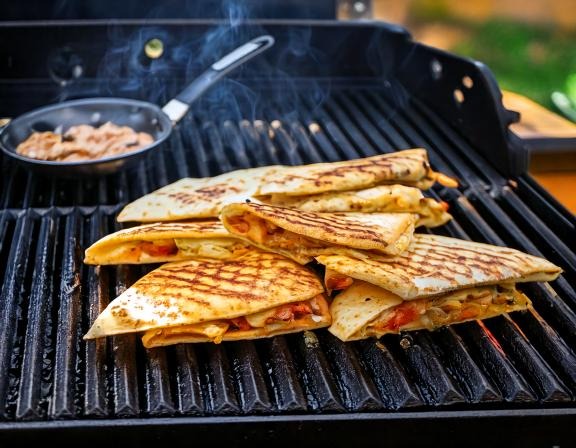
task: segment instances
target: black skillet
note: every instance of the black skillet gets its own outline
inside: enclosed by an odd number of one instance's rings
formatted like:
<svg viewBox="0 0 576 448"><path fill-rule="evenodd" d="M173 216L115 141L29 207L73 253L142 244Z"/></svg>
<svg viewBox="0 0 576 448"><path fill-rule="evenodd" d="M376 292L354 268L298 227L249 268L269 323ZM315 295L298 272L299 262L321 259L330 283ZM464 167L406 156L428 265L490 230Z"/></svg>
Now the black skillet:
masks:
<svg viewBox="0 0 576 448"><path fill-rule="evenodd" d="M161 109L157 105L147 102L121 98L91 98L64 102L31 111L12 120L0 133L0 147L5 154L26 167L47 174L66 177L73 177L91 175L106 175L134 165L146 154L168 138L174 125L180 121L187 113L191 104L207 90L227 74L274 44L273 37L266 35L254 39L237 48L213 64L173 99ZM139 132L146 132L153 136L154 142L145 148L124 154L94 160L70 162L46 161L26 157L16 152L16 147L33 132L53 131L63 133L72 126L82 124L98 126L109 121L118 125L126 125Z"/></svg>

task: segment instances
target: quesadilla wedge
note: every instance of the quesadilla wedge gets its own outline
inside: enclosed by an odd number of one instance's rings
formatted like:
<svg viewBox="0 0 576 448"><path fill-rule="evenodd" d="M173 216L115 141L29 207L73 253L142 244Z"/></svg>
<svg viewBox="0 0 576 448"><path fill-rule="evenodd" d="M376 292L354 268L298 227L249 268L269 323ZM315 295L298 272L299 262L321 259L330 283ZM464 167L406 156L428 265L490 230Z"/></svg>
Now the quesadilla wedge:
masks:
<svg viewBox="0 0 576 448"><path fill-rule="evenodd" d="M433 330L443 326L494 317L505 313L527 309L531 304L530 300L511 285L505 286L485 286L468 288L450 292L436 296L407 301L392 293L369 283L355 280L352 285L335 297L330 307L333 322L328 331L343 341L349 341L381 336L385 334L416 330Z"/></svg>
<svg viewBox="0 0 576 448"><path fill-rule="evenodd" d="M430 167L426 149L416 148L354 160L337 162L323 163L291 167L285 167L269 173L257 194L261 196L280 194L294 196L317 194L324 192L343 191L362 189L384 184L401 184L424 189L430 188L436 181L448 187L457 187L458 183L453 179L441 173L434 172Z"/></svg>
<svg viewBox="0 0 576 448"><path fill-rule="evenodd" d="M401 185L382 185L376 187L354 191L336 192L305 196L273 195L268 201L261 197L262 202L277 206L293 208L308 212L330 213L341 212L382 213L416 213L419 217L416 226L436 227L444 224L452 218L448 212L448 204L424 197L420 189Z"/></svg>
<svg viewBox="0 0 576 448"><path fill-rule="evenodd" d="M252 197L257 191L264 177L277 167L261 167L249 169L238 170L207 178L184 178L146 195L126 205L116 219L120 222L136 221L141 222L176 221L190 219L197 219L216 218L222 207L226 204L236 202L241 202Z"/></svg>
<svg viewBox="0 0 576 448"><path fill-rule="evenodd" d="M84 338L90 339L119 334L149 331L143 342L148 346L163 345L180 342L212 341L218 343L223 340L238 339L249 339L329 326L331 320L323 293L323 286L315 274L306 268L278 254L251 252L236 259L227 261L196 260L168 263L147 274L109 304L97 318Z"/></svg>
<svg viewBox="0 0 576 448"><path fill-rule="evenodd" d="M99 240L89 247L85 252L84 263L97 265L120 264L133 264L154 263L176 261L194 258L228 259L237 257L251 250L248 244L236 238L227 231L219 221L205 221L201 222L171 223L160 223L148 224L118 231Z"/></svg>
<svg viewBox="0 0 576 448"><path fill-rule="evenodd" d="M396 214L377 213L373 214L351 213L343 214L302 212L298 210L259 204L245 203L243 204L231 204L223 208L220 218L226 228L233 234L264 250L280 253L302 264L312 261L314 256L322 254L356 254L358 249L379 253L394 254L402 252L409 244L413 234L416 215L406 213Z"/></svg>
<svg viewBox="0 0 576 448"><path fill-rule="evenodd" d="M542 258L530 255L513 249L435 235L415 234L409 248L399 255L390 257L380 256L372 256L359 259L346 255L318 255L315 260L327 267L326 282L328 289L336 289L338 284L343 284L343 277L366 281L393 293L405 300L441 294L454 290L485 285L502 285L511 283L554 280L562 271L559 267ZM336 272L336 281L331 281L332 272Z"/></svg>
<svg viewBox="0 0 576 448"><path fill-rule="evenodd" d="M146 195L127 205L119 214L117 220L121 222L131 221L144 222L173 221L196 219L216 218L224 205L243 201L249 199L253 202L263 202L271 204L281 204L287 195L294 197L316 195L323 193L365 189L380 185L402 184L423 189L428 188L437 181L446 186L457 187L457 182L443 174L435 172L429 166L426 149L412 149L355 160L296 166L272 166L239 170L234 171L209 178L185 178ZM378 205L383 202L379 198Z"/></svg>

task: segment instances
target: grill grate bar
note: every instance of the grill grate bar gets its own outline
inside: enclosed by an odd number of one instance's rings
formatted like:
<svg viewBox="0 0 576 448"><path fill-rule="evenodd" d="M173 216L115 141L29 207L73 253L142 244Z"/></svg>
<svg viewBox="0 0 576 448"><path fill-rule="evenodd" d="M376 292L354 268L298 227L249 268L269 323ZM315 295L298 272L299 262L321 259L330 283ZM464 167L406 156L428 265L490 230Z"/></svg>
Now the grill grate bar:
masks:
<svg viewBox="0 0 576 448"><path fill-rule="evenodd" d="M106 378L107 340L100 339L89 343L85 343L85 374L84 411L87 416L94 417L103 417L108 415L106 393ZM87 321L83 328L83 334L87 331L88 324L92 323L109 302L109 297L108 293L110 289L109 272L107 268L84 267L84 272L87 276L87 300L88 304ZM88 228L89 241L84 241L84 247L108 232L103 219L103 214L100 208L97 213L93 213L88 220Z"/></svg>
<svg viewBox="0 0 576 448"><path fill-rule="evenodd" d="M76 413L74 401L75 383L76 379L74 373L77 369L77 362L79 330L78 326L81 315L81 299L80 295L81 281L79 273L81 269L81 260L80 253L82 234L78 235L78 214L74 212L65 217L64 240L62 257L63 261L60 277L59 298L59 304L56 329L56 340L52 395L49 412L52 418L72 418Z"/></svg>
<svg viewBox="0 0 576 448"><path fill-rule="evenodd" d="M269 397L264 377L265 376L254 343L250 341L240 341L232 344L229 351L229 355L231 360L236 381L236 383L240 388L239 394L242 411L248 414L259 413L263 413L272 408L272 404Z"/></svg>
<svg viewBox="0 0 576 448"><path fill-rule="evenodd" d="M306 411L307 407L307 402L298 378L293 358L286 341L285 337L279 336L269 340L257 342L262 345L260 352L262 353L261 358L268 372L275 403L279 411L290 412Z"/></svg>
<svg viewBox="0 0 576 448"><path fill-rule="evenodd" d="M307 332L291 337L294 349L297 355L296 360L299 365L299 370L303 379L304 385L307 395L309 406L316 410L320 410L326 412L343 412L345 409L339 398L339 394L337 389L325 355L321 348L317 335L311 332Z"/></svg>
<svg viewBox="0 0 576 448"><path fill-rule="evenodd" d="M552 369L547 364L533 347L517 325L508 317L506 318L494 319L486 321L486 326L491 329L492 333L499 335L499 342L519 371L526 373L524 377L543 402L569 401L571 397Z"/></svg>
<svg viewBox="0 0 576 448"><path fill-rule="evenodd" d="M423 406L423 402L420 398L414 387L409 380L405 370L388 349L384 343L380 341L365 340L356 343L362 356L363 362L374 381L384 405L388 409L396 409Z"/></svg>
<svg viewBox="0 0 576 448"><path fill-rule="evenodd" d="M355 157L367 157L377 154L375 149L364 136L356 124L340 107L334 100L329 99L323 107L319 110L321 119L325 127L332 130L331 134L336 142L340 142L339 146L344 153L346 157L350 157L349 154L356 153Z"/></svg>
<svg viewBox="0 0 576 448"><path fill-rule="evenodd" d="M183 119L180 125L180 129L182 130L182 142L189 148L193 148L193 154L195 159L188 164L192 171L193 177L206 177L210 176L211 170L209 157L201 138L193 118L189 115ZM218 174L218 172L213 172L213 174Z"/></svg>
<svg viewBox="0 0 576 448"><path fill-rule="evenodd" d="M546 226L534 212L529 208L507 187L502 190L501 202L503 208L507 209L509 214L525 231L525 233L530 233L530 236L540 242L540 246L545 248L543 252L549 254L550 260L558 263L562 263L565 271L564 276L576 281L576 255L568 248L566 244L562 241L549 229Z"/></svg>
<svg viewBox="0 0 576 448"><path fill-rule="evenodd" d="M299 152L297 143L291 138L289 134L284 128L282 122L278 120L273 120L271 124L275 142L280 150L279 153L286 155L286 163L290 165L300 165L305 163Z"/></svg>
<svg viewBox="0 0 576 448"><path fill-rule="evenodd" d="M477 324L469 324L459 326L458 333L463 339L477 363L491 380L499 389L504 399L510 402L519 403L534 402L536 398L523 377L509 360L507 354L502 347L493 333L487 328L482 321Z"/></svg>
<svg viewBox="0 0 576 448"><path fill-rule="evenodd" d="M206 356L206 373L209 379L207 382L209 402L209 407L214 414L221 415L237 414L240 410L232 382L232 375L228 359L226 355L223 345L209 345L204 347Z"/></svg>
<svg viewBox="0 0 576 448"><path fill-rule="evenodd" d="M550 229L560 237L562 241L571 241L576 243L576 216L559 203L550 193L537 184L535 180L528 174L517 178L517 187L516 192L522 201L531 204L532 210L538 211L540 219L542 219Z"/></svg>
<svg viewBox="0 0 576 448"><path fill-rule="evenodd" d="M336 150L338 155L338 160L345 159L351 159L373 155L367 142L351 122L340 112L336 110L331 111L339 118L344 119L349 129L336 123L327 112L329 106L328 102L321 107L316 107L313 113L310 112L314 119L322 128ZM309 99L303 96L303 103L308 104ZM350 138L345 134L345 130L350 135L354 142L354 146ZM313 107L308 105L309 110Z"/></svg>
<svg viewBox="0 0 576 448"><path fill-rule="evenodd" d="M443 360L447 370L451 376L458 385L460 390L466 395L467 401L472 402L490 402L501 401L502 398L482 373L473 359L468 352L461 337L456 332L454 328L445 328L436 332L432 337L434 341L438 357Z"/></svg>
<svg viewBox="0 0 576 448"><path fill-rule="evenodd" d="M437 147L442 150L440 154L445 154L445 148L452 148L450 155L447 159L451 162L458 159L457 171L468 172L468 166L474 167L478 170L472 174L474 179L478 178L482 180L476 187L481 188L485 185L496 184L503 184L505 180L470 144L451 127L442 122L440 118L425 104L413 98L408 109L410 116L417 117L417 123L430 123L425 125L428 132L435 136L439 139L448 144Z"/></svg>
<svg viewBox="0 0 576 448"><path fill-rule="evenodd" d="M11 355L19 348L15 347L17 324L19 320L18 309L22 299L24 285L25 273L27 267L30 248L30 239L24 236L31 233L33 225L28 212L22 212L17 217L10 248L1 247L4 252L9 250L8 261L0 292L0 336L1 343L0 348L0 416L7 416L6 401L8 390L9 371L11 362ZM3 220L7 221L9 212L3 212Z"/></svg>
<svg viewBox="0 0 576 448"><path fill-rule="evenodd" d="M379 131L376 126L378 121L377 115L370 104L362 97L362 109L358 108L352 99L352 95L345 95L343 94L333 99L332 102L338 102L345 111L350 111L350 118L363 132L371 143L371 152L376 153L373 148L376 147L378 152L389 153L394 151L394 146L389 143L388 138L388 132ZM381 129L388 130L388 123L384 120L385 126L380 126ZM365 110L370 112L366 115ZM342 122L346 122L346 120L339 120ZM337 110L341 110L339 106Z"/></svg>
<svg viewBox="0 0 576 448"><path fill-rule="evenodd" d="M146 366L146 376L145 380L146 398L146 410L149 415L155 416L172 415L175 410L171 393L169 380L170 376L168 369L167 355L165 350L157 349L145 350Z"/></svg>
<svg viewBox="0 0 576 448"><path fill-rule="evenodd" d="M364 412L380 409L383 405L379 397L375 386L371 378L367 375L358 358L352 345L342 344L334 337L328 333L323 333L318 335L319 339L335 373L335 377L345 404L348 409L357 412Z"/></svg>
<svg viewBox="0 0 576 448"><path fill-rule="evenodd" d="M409 142L408 148L416 146L427 149L430 162L436 169L453 177L457 177L454 171L438 154L439 151L446 151L446 145L436 146L428 141L426 136L421 134L418 129L412 125L408 116L402 111L392 105L382 96L371 92L366 94L368 98L374 102L379 109L381 114L388 118L393 125L396 132L403 134L404 138ZM465 172L458 176L462 189L467 187L470 173Z"/></svg>
<svg viewBox="0 0 576 448"><path fill-rule="evenodd" d="M456 386L434 353L433 346L428 335L423 332L414 332L416 333L403 335L400 341L399 347L388 345L389 348L395 349L405 363L407 371L414 381L420 392L421 396L426 403L432 405L436 405L440 404L445 405L463 403L465 399Z"/></svg>
<svg viewBox="0 0 576 448"><path fill-rule="evenodd" d="M359 109L364 111L367 116L385 138L384 141L378 139L374 142L379 149L389 147L391 152L398 149L409 149L410 145L403 135L396 130L387 116L377 109L378 105L378 99L372 99L369 95L361 93L355 94L349 94L351 103L356 103ZM346 95L341 95L340 98L346 98Z"/></svg>
<svg viewBox="0 0 576 448"><path fill-rule="evenodd" d="M185 415L201 415L204 411L204 406L201 386L202 380L201 380L199 364L194 346L189 344L181 344L175 347L176 369L176 378L175 376L179 412Z"/></svg>
<svg viewBox="0 0 576 448"><path fill-rule="evenodd" d="M120 416L126 417L139 415L140 410L138 396L138 377L136 357L136 343L140 343L133 334L118 336L111 336L110 341L112 346L113 364L112 370L113 376L113 392L114 414ZM129 277L128 266L120 266L116 268L116 285L115 296L118 296L128 288L132 282Z"/></svg>
<svg viewBox="0 0 576 448"><path fill-rule="evenodd" d="M239 168L244 168L242 169L250 168L252 164L246 150L246 145L245 145L240 132L235 123L230 120L226 120L220 128L224 143L229 150L228 153L233 154Z"/></svg>
<svg viewBox="0 0 576 448"><path fill-rule="evenodd" d="M229 160L225 153L220 134L214 123L210 121L203 123L202 128L203 132L207 137L209 144L210 152L214 157L218 165L218 169L223 172L231 171L233 168Z"/></svg>
<svg viewBox="0 0 576 448"><path fill-rule="evenodd" d="M525 313L518 313L512 316L514 320L521 328L523 332L537 350L554 369L561 379L573 392L576 391L576 356L572 349L565 343L548 323L533 309Z"/></svg>
<svg viewBox="0 0 576 448"><path fill-rule="evenodd" d="M56 240L57 229L52 214L41 217L36 248L36 261L32 275L32 284L29 299L28 314L24 349L22 359L21 374L18 393L18 399L16 407L16 418L25 420L38 419L44 417L45 409L41 404L42 398L42 370L44 366L44 341L46 329L47 315L50 311L53 294L52 269L55 259L55 247L51 242Z"/></svg>

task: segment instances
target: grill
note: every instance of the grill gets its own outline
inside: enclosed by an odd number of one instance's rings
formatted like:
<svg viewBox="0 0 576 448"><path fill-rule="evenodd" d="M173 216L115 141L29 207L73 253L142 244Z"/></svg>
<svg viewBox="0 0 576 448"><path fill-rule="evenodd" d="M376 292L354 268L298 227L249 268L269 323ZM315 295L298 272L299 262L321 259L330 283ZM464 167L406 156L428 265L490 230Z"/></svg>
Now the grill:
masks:
<svg viewBox="0 0 576 448"><path fill-rule="evenodd" d="M522 442L524 446L569 445L576 390L576 254L576 220L527 175L521 142L506 130L514 114L502 108L497 88L487 68L414 42L402 29L382 24L259 21L238 26L223 37L240 40L264 31L276 37L276 47L199 101L168 142L134 170L103 178L72 181L41 178L3 159L0 200L0 440L54 439L147 442L152 436L176 441L185 436L208 436L238 444L262 440L331 442L388 440L403 446L444 432L447 446ZM533 302L534 310L443 329L343 344L325 331L216 345L200 344L145 350L134 335L85 343L82 338L99 311L150 267L89 267L82 264L83 250L100 237L120 228L114 218L125 203L182 177L214 175L234 169L273 164L298 164L356 158L418 146L427 148L433 167L462 181L458 191L435 187L426 194L448 202L455 220L433 231L447 235L513 247L547 258L566 271L556 282L521 285ZM135 74L132 65L118 69L122 79L102 78L102 60L110 70L114 51L137 36L139 45L151 36L162 36L168 42L193 42L186 50L201 52L204 35L219 28L217 22L158 20L154 22L74 22L34 24L15 22L0 25L0 115L10 117L54 100L105 93L165 102L187 77L186 60L160 67L155 79L145 68ZM55 83L53 69L72 60L83 61L84 77L75 81ZM464 92L464 103L454 100L455 88ZM229 49L219 39L213 54ZM465 75L473 81L472 89L461 86Z"/></svg>

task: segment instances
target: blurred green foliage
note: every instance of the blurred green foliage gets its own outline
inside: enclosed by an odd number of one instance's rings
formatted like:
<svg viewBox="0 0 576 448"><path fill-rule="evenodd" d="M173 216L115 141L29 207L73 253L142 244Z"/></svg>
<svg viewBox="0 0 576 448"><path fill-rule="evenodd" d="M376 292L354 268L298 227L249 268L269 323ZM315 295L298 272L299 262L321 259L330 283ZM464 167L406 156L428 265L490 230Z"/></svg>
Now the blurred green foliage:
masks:
<svg viewBox="0 0 576 448"><path fill-rule="evenodd" d="M501 87L527 96L545 106L554 109L550 96L554 90L564 91L576 104L576 34L527 24L505 21L493 20L480 25L470 24L463 25L467 31L463 38L451 51L483 61L494 73Z"/></svg>

